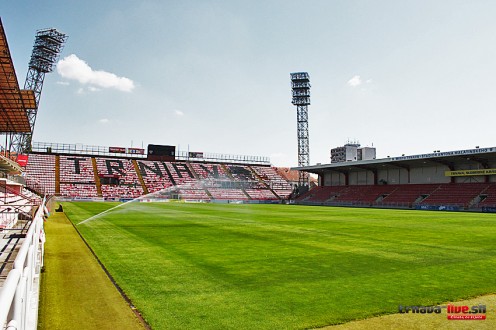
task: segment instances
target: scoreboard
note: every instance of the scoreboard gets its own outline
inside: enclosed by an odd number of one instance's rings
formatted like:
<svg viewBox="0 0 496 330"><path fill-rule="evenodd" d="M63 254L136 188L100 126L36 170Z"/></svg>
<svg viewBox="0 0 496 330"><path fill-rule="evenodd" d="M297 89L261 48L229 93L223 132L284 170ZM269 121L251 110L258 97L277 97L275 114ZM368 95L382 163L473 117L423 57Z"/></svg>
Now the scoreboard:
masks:
<svg viewBox="0 0 496 330"><path fill-rule="evenodd" d="M156 161L175 161L175 146L163 145L159 145L149 144L148 147L147 159L149 160Z"/></svg>

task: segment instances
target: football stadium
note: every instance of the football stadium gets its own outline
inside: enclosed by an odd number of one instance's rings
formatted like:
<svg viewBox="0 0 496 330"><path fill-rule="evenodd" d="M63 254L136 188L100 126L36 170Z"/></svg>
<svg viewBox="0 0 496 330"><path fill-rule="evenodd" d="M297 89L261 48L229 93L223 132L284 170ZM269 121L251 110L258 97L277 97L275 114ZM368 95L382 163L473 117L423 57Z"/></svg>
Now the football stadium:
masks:
<svg viewBox="0 0 496 330"><path fill-rule="evenodd" d="M266 156L183 151L175 145L157 143L139 147L70 144L63 141L39 142L32 140L45 76L54 70L68 36L55 29L37 30L24 88L18 79L7 40L10 30L0 22L0 133L6 138L0 158L0 329L398 329L495 329L496 283L493 270L496 266L496 146L377 158L375 149L352 142L332 150L329 163L312 165L309 161L308 108L310 104L310 75L306 72L290 72L291 102L297 113L298 167L276 167Z"/></svg>

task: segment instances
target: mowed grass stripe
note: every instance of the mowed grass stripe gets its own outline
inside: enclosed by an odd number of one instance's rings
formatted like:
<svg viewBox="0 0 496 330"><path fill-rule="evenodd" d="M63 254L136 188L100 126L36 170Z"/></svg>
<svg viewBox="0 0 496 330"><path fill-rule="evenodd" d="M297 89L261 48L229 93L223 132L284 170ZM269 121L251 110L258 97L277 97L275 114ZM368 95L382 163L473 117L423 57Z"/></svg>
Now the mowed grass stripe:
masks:
<svg viewBox="0 0 496 330"><path fill-rule="evenodd" d="M258 328L262 329L319 327L396 311L399 304L431 304L461 299L495 291L496 285L492 271L496 265L495 216L488 214L454 213L264 205L231 205L171 203L167 204L131 203L77 227L119 284L131 298L153 328ZM73 222L78 223L111 206L103 203L64 203L64 208Z"/></svg>
<svg viewBox="0 0 496 330"><path fill-rule="evenodd" d="M144 329L141 323L115 288L94 257L63 213L53 213L45 224L46 239L45 250L45 270L42 274L39 321L39 329Z"/></svg>

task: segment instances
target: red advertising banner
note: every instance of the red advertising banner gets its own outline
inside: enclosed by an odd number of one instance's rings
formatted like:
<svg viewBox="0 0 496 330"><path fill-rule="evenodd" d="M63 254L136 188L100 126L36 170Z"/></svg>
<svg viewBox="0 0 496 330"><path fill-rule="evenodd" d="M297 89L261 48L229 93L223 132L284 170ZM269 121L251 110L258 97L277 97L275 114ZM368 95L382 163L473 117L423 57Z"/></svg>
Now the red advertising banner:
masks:
<svg viewBox="0 0 496 330"><path fill-rule="evenodd" d="M22 167L26 167L28 162L28 155L19 154L18 156L17 154L17 163Z"/></svg>
<svg viewBox="0 0 496 330"><path fill-rule="evenodd" d="M120 147L109 147L109 152L112 153L126 153L126 148Z"/></svg>

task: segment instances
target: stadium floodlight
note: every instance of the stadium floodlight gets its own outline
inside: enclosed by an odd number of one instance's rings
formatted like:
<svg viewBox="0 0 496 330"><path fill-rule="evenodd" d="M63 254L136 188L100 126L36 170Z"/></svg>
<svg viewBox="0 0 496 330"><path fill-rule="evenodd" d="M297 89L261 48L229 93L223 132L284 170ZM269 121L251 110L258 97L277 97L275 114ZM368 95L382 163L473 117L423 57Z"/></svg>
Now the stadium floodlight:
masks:
<svg viewBox="0 0 496 330"><path fill-rule="evenodd" d="M290 74L292 85L292 104L297 107L297 126L298 148L298 166L300 167L309 166L310 163L309 158L309 143L308 120L308 105L310 105L310 87L309 74L306 72L298 72ZM309 176L307 172L301 171L299 173L299 186L309 186Z"/></svg>
<svg viewBox="0 0 496 330"><path fill-rule="evenodd" d="M54 66L67 39L68 36L52 28L37 31L25 83L24 89L34 91L36 104L35 108L26 110L31 129L31 133L23 133L17 134L12 137L12 150L18 153L26 153L31 151L32 135L34 130L39 102L41 95L45 74L53 71Z"/></svg>

